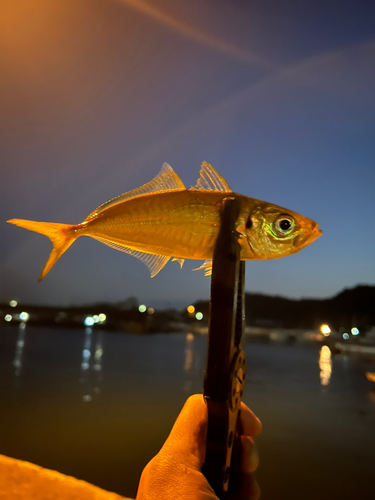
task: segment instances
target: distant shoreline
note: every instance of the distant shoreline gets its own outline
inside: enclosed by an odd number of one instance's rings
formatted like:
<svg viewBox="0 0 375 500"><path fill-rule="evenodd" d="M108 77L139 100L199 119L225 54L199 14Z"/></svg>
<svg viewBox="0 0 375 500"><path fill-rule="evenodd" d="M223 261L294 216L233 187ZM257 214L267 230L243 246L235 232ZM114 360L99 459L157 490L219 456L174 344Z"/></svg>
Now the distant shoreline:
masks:
<svg viewBox="0 0 375 500"><path fill-rule="evenodd" d="M186 309L156 309L138 305L137 299L130 298L123 302L116 304L105 303L66 307L62 306L48 306L20 304L14 300L0 304L0 321L15 324L23 322L41 326L72 328L88 326L96 326L95 323L99 323L101 328L116 331L140 333L169 332L196 330L207 328L209 315L209 300L194 302L194 314L188 313ZM360 336L364 336L375 328L375 286L359 285L351 289L346 289L329 299L290 299L282 297L250 293L245 294L246 327L272 329L297 329L319 331L321 324L329 324L332 331L347 331L354 327L359 329ZM197 312L201 313L198 317Z"/></svg>

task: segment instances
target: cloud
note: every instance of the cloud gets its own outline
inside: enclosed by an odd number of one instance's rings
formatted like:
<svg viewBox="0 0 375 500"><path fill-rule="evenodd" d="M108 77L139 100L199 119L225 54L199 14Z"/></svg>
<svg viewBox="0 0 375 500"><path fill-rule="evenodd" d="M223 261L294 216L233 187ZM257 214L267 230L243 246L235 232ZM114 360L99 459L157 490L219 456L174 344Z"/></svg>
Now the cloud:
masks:
<svg viewBox="0 0 375 500"><path fill-rule="evenodd" d="M260 79L254 83L194 116L180 127L175 129L169 136L157 141L152 149L155 155L155 149L162 148L179 136L185 136L190 131L196 128L198 124L202 126L216 117L223 117L227 111L234 111L245 104L253 103L259 106L263 106L264 100L276 95L275 91L283 86L288 87L293 91L296 87L313 88L319 89L327 94L343 95L351 99L351 102L360 101L375 104L373 89L373 83L375 79L375 67L373 63L375 59L375 41L370 41L353 46L330 51L302 60L295 64L286 66Z"/></svg>
<svg viewBox="0 0 375 500"><path fill-rule="evenodd" d="M143 0L120 0L121 2L134 9L135 9L149 17L177 32L181 35L208 46L237 59L247 63L263 67L265 69L272 69L276 65L254 53L214 36L207 31L202 30L177 19L154 5L151 5L147 2Z"/></svg>
<svg viewBox="0 0 375 500"><path fill-rule="evenodd" d="M231 127L238 111L244 107L250 105L262 107L272 99L279 99L280 89L285 88L294 93L296 88L305 88L310 93L309 89L315 88L327 95L342 95L350 104L360 103L360 109L363 103L367 105L374 105L375 101L372 88L375 77L375 68L372 62L375 58L375 41L370 41L350 47L325 52L302 60L295 64L286 66L279 70L267 75L251 85L227 97L220 102L193 114L168 134L164 135L144 148L142 152L129 161L126 168L135 170L140 166L149 162L157 156L159 152L170 148L177 149L180 141L182 148L190 134L196 134L198 130L210 131L213 122L216 128L212 133L217 134L219 126ZM120 177L122 171L114 168L106 178L106 182L110 184L114 182L114 177ZM310 100L307 95L306 101Z"/></svg>

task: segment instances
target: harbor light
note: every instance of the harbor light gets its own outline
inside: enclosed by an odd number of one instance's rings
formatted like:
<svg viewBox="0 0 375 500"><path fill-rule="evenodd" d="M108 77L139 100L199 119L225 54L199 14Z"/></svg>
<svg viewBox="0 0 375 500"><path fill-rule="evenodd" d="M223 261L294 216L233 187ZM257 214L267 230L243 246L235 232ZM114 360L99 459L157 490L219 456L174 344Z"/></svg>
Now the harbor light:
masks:
<svg viewBox="0 0 375 500"><path fill-rule="evenodd" d="M359 332L358 328L354 327L351 329L351 332L354 337L355 336L359 334Z"/></svg>
<svg viewBox="0 0 375 500"><path fill-rule="evenodd" d="M155 311L154 308L150 307L147 309L147 312L149 315L153 315Z"/></svg>
<svg viewBox="0 0 375 500"><path fill-rule="evenodd" d="M329 336L331 332L331 331L330 327L326 324L322 324L320 328L321 333L325 336Z"/></svg>
<svg viewBox="0 0 375 500"><path fill-rule="evenodd" d="M85 326L92 326L94 324L94 320L93 317L89 316L87 316L84 321Z"/></svg>
<svg viewBox="0 0 375 500"><path fill-rule="evenodd" d="M91 357L91 353L89 349L84 349L82 353L83 359L87 360Z"/></svg>
<svg viewBox="0 0 375 500"><path fill-rule="evenodd" d="M146 305L142 304L138 307L139 312L143 313L146 312L147 308Z"/></svg>
<svg viewBox="0 0 375 500"><path fill-rule="evenodd" d="M21 312L19 315L19 319L24 322L28 321L29 317L29 314L26 312Z"/></svg>
<svg viewBox="0 0 375 500"><path fill-rule="evenodd" d="M10 300L9 305L12 307L16 307L18 305L17 301L13 299L14 300Z"/></svg>
<svg viewBox="0 0 375 500"><path fill-rule="evenodd" d="M10 322L12 319L12 315L8 314L6 314L4 318L6 320L4 321Z"/></svg>
<svg viewBox="0 0 375 500"><path fill-rule="evenodd" d="M349 334L345 332L346 333L343 333L342 337L344 338L342 339L348 340L349 338Z"/></svg>
<svg viewBox="0 0 375 500"><path fill-rule="evenodd" d="M195 311L195 307L193 305L189 305L187 308L187 312L190 314L193 314Z"/></svg>
<svg viewBox="0 0 375 500"><path fill-rule="evenodd" d="M93 315L93 318L92 316L94 323L98 323L99 321L99 316L97 315Z"/></svg>
<svg viewBox="0 0 375 500"><path fill-rule="evenodd" d="M98 315L99 323L104 323L102 322L106 321L106 315L103 313L101 313Z"/></svg>
<svg viewBox="0 0 375 500"><path fill-rule="evenodd" d="M199 312L198 311L195 315L195 318L199 321L203 319L203 313Z"/></svg>

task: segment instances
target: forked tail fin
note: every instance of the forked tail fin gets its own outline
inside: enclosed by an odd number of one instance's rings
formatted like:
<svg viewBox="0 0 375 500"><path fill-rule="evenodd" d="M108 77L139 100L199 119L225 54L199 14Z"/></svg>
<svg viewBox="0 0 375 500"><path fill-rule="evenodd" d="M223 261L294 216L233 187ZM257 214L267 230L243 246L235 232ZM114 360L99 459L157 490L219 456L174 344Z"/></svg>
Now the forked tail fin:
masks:
<svg viewBox="0 0 375 500"><path fill-rule="evenodd" d="M45 235L52 241L53 247L48 260L39 278L39 282L43 279L63 253L68 249L78 236L72 231L73 225L57 223L38 222L19 219L12 219L7 221L7 222L26 229Z"/></svg>

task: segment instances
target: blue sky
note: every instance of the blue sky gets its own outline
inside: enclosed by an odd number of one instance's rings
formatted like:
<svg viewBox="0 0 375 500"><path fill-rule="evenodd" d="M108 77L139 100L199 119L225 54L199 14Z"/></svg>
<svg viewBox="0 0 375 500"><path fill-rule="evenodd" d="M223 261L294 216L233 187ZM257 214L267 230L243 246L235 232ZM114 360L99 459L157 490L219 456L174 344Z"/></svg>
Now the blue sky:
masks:
<svg viewBox="0 0 375 500"><path fill-rule="evenodd" d="M170 263L152 280L146 267L133 257L117 252L89 238L80 238L63 256L42 283L36 282L50 251L49 239L4 223L9 217L68 223L79 223L96 207L111 198L146 183L156 175L166 160L187 186L194 185L202 161L209 161L237 192L286 207L318 222L324 235L297 255L271 261L247 262L246 290L296 297L329 297L344 288L363 283L375 284L375 3L366 1L336 1L150 0L41 0L0 3L0 140L2 181L0 188L1 241L0 253L0 301L15 297L23 303L72 304L96 301L120 301L132 295L152 306L180 306L209 296L210 279L199 272L190 272L200 263L187 261L181 271L177 263Z"/></svg>

